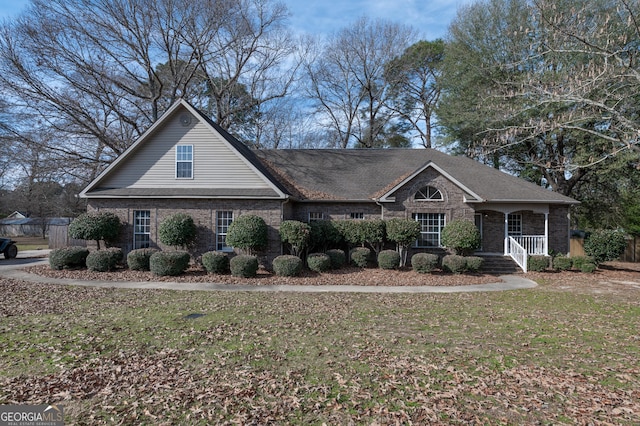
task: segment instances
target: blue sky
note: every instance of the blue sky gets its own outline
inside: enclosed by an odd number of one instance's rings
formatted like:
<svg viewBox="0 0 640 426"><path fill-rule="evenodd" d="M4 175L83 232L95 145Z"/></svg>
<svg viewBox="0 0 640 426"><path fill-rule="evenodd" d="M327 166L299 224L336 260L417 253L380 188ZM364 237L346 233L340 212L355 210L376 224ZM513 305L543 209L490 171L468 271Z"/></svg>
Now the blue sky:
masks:
<svg viewBox="0 0 640 426"><path fill-rule="evenodd" d="M297 32L319 33L328 34L347 26L360 17L365 15L373 19L380 18L403 24L411 25L418 30L420 37L427 40L432 40L445 35L449 24L455 15L457 8L461 5L469 3L473 0L282 0L288 7L292 14L290 22L293 29ZM24 10L30 0L0 0L0 18L11 19Z"/></svg>

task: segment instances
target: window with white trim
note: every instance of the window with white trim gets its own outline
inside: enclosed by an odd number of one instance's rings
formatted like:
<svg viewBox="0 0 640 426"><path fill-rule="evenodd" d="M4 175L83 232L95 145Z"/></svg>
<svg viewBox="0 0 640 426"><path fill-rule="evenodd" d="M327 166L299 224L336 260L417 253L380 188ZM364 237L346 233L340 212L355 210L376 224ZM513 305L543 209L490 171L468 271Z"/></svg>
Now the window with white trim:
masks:
<svg viewBox="0 0 640 426"><path fill-rule="evenodd" d="M150 247L150 223L151 225L150 210L137 210L133 212L134 219L133 228L133 249L147 248Z"/></svg>
<svg viewBox="0 0 640 426"><path fill-rule="evenodd" d="M314 221L319 221L324 220L324 217L323 212L309 212L308 217L308 222L310 223Z"/></svg>
<svg viewBox="0 0 640 426"><path fill-rule="evenodd" d="M508 236L522 236L522 214L508 214L508 219L507 217L508 222L507 226L508 230Z"/></svg>
<svg viewBox="0 0 640 426"><path fill-rule="evenodd" d="M176 145L176 179L193 179L193 145Z"/></svg>
<svg viewBox="0 0 640 426"><path fill-rule="evenodd" d="M232 247L226 245L226 238L229 226L233 221L233 211L218 211L216 215L216 250L221 251L227 251L225 252L233 251Z"/></svg>
<svg viewBox="0 0 640 426"><path fill-rule="evenodd" d="M362 212L351 212L350 215L350 219L363 220L364 220L364 213Z"/></svg>
<svg viewBox="0 0 640 426"><path fill-rule="evenodd" d="M419 201L443 201L443 197L441 192L436 188L432 186L425 186L416 192L415 197L414 195L414 200Z"/></svg>
<svg viewBox="0 0 640 426"><path fill-rule="evenodd" d="M420 225L421 231L420 236L416 242L415 247L420 247L424 248L431 247L441 247L441 232L445 225L445 213L414 213L413 217Z"/></svg>

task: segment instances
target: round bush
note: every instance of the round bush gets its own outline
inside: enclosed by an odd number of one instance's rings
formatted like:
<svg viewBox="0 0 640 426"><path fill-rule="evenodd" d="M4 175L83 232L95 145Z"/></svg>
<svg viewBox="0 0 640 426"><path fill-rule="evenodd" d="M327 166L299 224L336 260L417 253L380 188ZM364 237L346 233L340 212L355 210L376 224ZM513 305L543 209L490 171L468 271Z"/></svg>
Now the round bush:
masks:
<svg viewBox="0 0 640 426"><path fill-rule="evenodd" d="M251 255L239 255L234 257L230 261L230 268L232 276L247 278L256 277L259 266L258 257Z"/></svg>
<svg viewBox="0 0 640 426"><path fill-rule="evenodd" d="M562 256L558 256L554 257L552 261L553 269L559 271L566 271L571 269L573 265L573 261L571 257Z"/></svg>
<svg viewBox="0 0 640 426"><path fill-rule="evenodd" d="M158 252L159 250L152 248L142 248L130 251L127 256L127 264L128 268L132 270L145 271L150 271L150 258L153 254Z"/></svg>
<svg viewBox="0 0 640 426"><path fill-rule="evenodd" d="M572 258L573 263L573 267L579 270L582 270L582 266L587 263L594 264L595 264L595 260L592 257L588 256L577 256Z"/></svg>
<svg viewBox="0 0 640 426"><path fill-rule="evenodd" d="M594 263L586 262L582 264L581 263L580 271L586 273L592 273L597 269L597 265Z"/></svg>
<svg viewBox="0 0 640 426"><path fill-rule="evenodd" d="M240 216L230 224L228 230L226 238L226 244L232 247L248 251L250 254L253 250L257 250L267 246L268 240L268 228L263 218L255 215L248 214Z"/></svg>
<svg viewBox="0 0 640 426"><path fill-rule="evenodd" d="M383 269L387 269L387 270L399 268L400 264L400 255L397 251L393 250L384 250L379 253L378 258L378 266Z"/></svg>
<svg viewBox="0 0 640 426"><path fill-rule="evenodd" d="M545 256L536 255L528 257L528 270L536 272L542 272L546 270L549 266L549 258Z"/></svg>
<svg viewBox="0 0 640 426"><path fill-rule="evenodd" d="M312 253L307 256L307 264L310 270L317 272L325 272L332 268L332 264L331 259L328 254L320 253Z"/></svg>
<svg viewBox="0 0 640 426"><path fill-rule="evenodd" d="M452 250L459 255L464 255L472 253L475 249L479 248L481 243L480 232L473 222L466 220L457 219L450 222L442 229L441 236L442 245Z"/></svg>
<svg viewBox="0 0 640 426"><path fill-rule="evenodd" d="M299 257L291 255L283 255L276 257L273 261L273 269L276 275L284 277L290 277L299 275L302 270L303 264L302 260Z"/></svg>
<svg viewBox="0 0 640 426"><path fill-rule="evenodd" d="M624 233L613 230L596 230L585 240L584 249L586 254L594 258L596 264L602 262L617 260L625 251L627 244Z"/></svg>
<svg viewBox="0 0 640 426"><path fill-rule="evenodd" d="M477 256L467 256L469 257L465 257L466 265L466 270L472 272L477 272L481 269L484 262L484 258Z"/></svg>
<svg viewBox="0 0 640 426"><path fill-rule="evenodd" d="M172 215L163 220L158 229L158 235L161 242L166 245L176 247L186 247L192 244L195 240L197 232L197 229L192 217L184 213L178 213L173 215Z"/></svg>
<svg viewBox="0 0 640 426"><path fill-rule="evenodd" d="M218 251L210 251L202 254L202 263L205 269L208 273L217 274L227 274L230 270L230 262L227 253Z"/></svg>
<svg viewBox="0 0 640 426"><path fill-rule="evenodd" d="M75 239L94 240L97 244L97 248L100 249L100 239L109 242L114 241L119 235L121 224L119 217L110 212L101 212L95 213L89 212L80 215L70 223L68 230L69 236Z"/></svg>
<svg viewBox="0 0 640 426"><path fill-rule="evenodd" d="M465 257L458 255L447 255L443 257L442 262L443 269L448 272L451 272L457 274L463 273L466 269L466 261Z"/></svg>
<svg viewBox="0 0 640 426"><path fill-rule="evenodd" d="M311 229L309 225L300 221L290 220L285 220L280 225L279 232L282 242L290 245L292 255L299 256L308 245L310 238Z"/></svg>
<svg viewBox="0 0 640 426"><path fill-rule="evenodd" d="M352 249L350 253L351 262L356 266L361 267L359 268L364 268L368 266L369 260L371 257L371 249L364 247L357 247Z"/></svg>
<svg viewBox="0 0 640 426"><path fill-rule="evenodd" d="M90 253L86 258L86 265L89 270L99 272L105 272L114 270L123 257L122 250L118 248L112 248L105 250L100 250Z"/></svg>
<svg viewBox="0 0 640 426"><path fill-rule="evenodd" d="M335 270L336 269L340 269L346 262L346 255L344 251L340 249L329 249L326 253L329 257L331 261L331 268Z"/></svg>
<svg viewBox="0 0 640 426"><path fill-rule="evenodd" d="M189 253L182 251L160 251L151 255L150 260L150 271L156 275L161 276L176 276L182 274L188 268L190 259Z"/></svg>
<svg viewBox="0 0 640 426"><path fill-rule="evenodd" d="M411 258L411 264L413 270L419 273L430 273L437 268L439 263L439 259L438 255L430 253L415 253Z"/></svg>
<svg viewBox="0 0 640 426"><path fill-rule="evenodd" d="M52 250L49 255L49 263L51 268L57 270L86 267L86 259L89 254L89 250L87 248L78 246L73 246Z"/></svg>

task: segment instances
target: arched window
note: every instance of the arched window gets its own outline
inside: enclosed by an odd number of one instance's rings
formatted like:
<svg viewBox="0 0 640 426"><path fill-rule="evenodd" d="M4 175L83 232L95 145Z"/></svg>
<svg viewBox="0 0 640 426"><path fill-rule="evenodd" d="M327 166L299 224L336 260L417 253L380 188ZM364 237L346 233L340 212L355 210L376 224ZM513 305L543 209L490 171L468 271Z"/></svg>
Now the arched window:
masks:
<svg viewBox="0 0 640 426"><path fill-rule="evenodd" d="M443 199L442 193L437 189L431 186L426 186L418 190L415 195L414 200L421 201L442 201Z"/></svg>

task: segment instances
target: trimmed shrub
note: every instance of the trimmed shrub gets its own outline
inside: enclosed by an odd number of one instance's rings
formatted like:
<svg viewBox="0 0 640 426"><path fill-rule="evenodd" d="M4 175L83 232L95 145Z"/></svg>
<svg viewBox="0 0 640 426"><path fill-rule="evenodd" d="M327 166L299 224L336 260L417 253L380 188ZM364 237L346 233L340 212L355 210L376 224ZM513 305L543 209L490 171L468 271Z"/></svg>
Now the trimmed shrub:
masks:
<svg viewBox="0 0 640 426"><path fill-rule="evenodd" d="M441 234L441 241L443 246L451 250L456 254L461 255L466 255L472 253L475 249L479 248L481 243L480 232L473 222L466 220L458 219L452 221L443 227Z"/></svg>
<svg viewBox="0 0 640 426"><path fill-rule="evenodd" d="M356 247L350 251L350 255L351 261L355 266L362 268L367 268L368 264L371 257L371 249L364 247Z"/></svg>
<svg viewBox="0 0 640 426"><path fill-rule="evenodd" d="M89 250L87 248L78 246L73 246L52 250L49 255L49 263L51 268L57 270L86 267L86 259L89 254Z"/></svg>
<svg viewBox="0 0 640 426"><path fill-rule="evenodd" d="M534 256L529 256L528 261L528 270L536 272L544 272L549 266L549 257L545 256L537 255L532 255Z"/></svg>
<svg viewBox="0 0 640 426"><path fill-rule="evenodd" d="M303 264L302 260L298 256L290 255L283 255L276 257L273 261L273 269L276 275L284 277L290 277L299 275L302 270Z"/></svg>
<svg viewBox="0 0 640 426"><path fill-rule="evenodd" d="M616 260L623 254L627 245L624 233L614 230L597 230L588 236L584 244L584 250L586 254L594 258L596 264L603 262Z"/></svg>
<svg viewBox="0 0 640 426"><path fill-rule="evenodd" d="M247 214L239 217L230 224L226 238L226 244L232 247L241 249L250 254L257 250L266 247L268 242L268 229L266 223L262 217L255 215Z"/></svg>
<svg viewBox="0 0 640 426"><path fill-rule="evenodd" d="M597 265L594 263L586 262L582 264L581 263L580 271L586 273L592 273L597 269Z"/></svg>
<svg viewBox="0 0 640 426"><path fill-rule="evenodd" d="M430 273L438 267L439 261L439 256L435 254L431 253L415 253L411 258L411 264L413 270L419 273Z"/></svg>
<svg viewBox="0 0 640 426"><path fill-rule="evenodd" d="M121 248L111 248L106 250L100 250L90 253L86 258L86 265L89 270L99 272L105 272L114 270L119 262L121 262L123 256Z"/></svg>
<svg viewBox="0 0 640 426"><path fill-rule="evenodd" d="M158 235L159 239L163 244L177 248L180 247L184 249L194 243L197 233L197 229L192 217L184 213L176 213L164 219L159 226L158 231Z"/></svg>
<svg viewBox="0 0 640 426"><path fill-rule="evenodd" d="M400 264L400 259L401 261L400 255L397 251L393 250L382 250L378 255L378 265L380 268L389 270L392 269L398 269Z"/></svg>
<svg viewBox="0 0 640 426"><path fill-rule="evenodd" d="M386 224L386 234L387 239L396 243L399 252L401 256L401 266L405 266L409 247L419 238L421 231L420 224L414 220L394 218L387 221Z"/></svg>
<svg viewBox="0 0 640 426"><path fill-rule="evenodd" d="M343 242L343 238L334 221L324 220L320 220L318 221L313 221L310 225L310 238L309 245L311 249L320 252L326 252L329 247L334 247L338 246Z"/></svg>
<svg viewBox="0 0 640 426"><path fill-rule="evenodd" d="M459 274L465 272L466 268L466 258L462 256L458 255L445 255L442 260L442 266L445 271L454 273L455 274Z"/></svg>
<svg viewBox="0 0 640 426"><path fill-rule="evenodd" d="M83 213L71 222L68 229L68 233L71 238L77 239L92 240L96 241L98 250L100 249L100 239L108 243L117 239L119 235L121 224L119 217L110 212L99 212L97 213Z"/></svg>
<svg viewBox="0 0 640 426"><path fill-rule="evenodd" d="M158 252L159 250L152 248L143 248L130 251L127 256L127 265L131 270L146 271L150 271L150 258L153 254Z"/></svg>
<svg viewBox="0 0 640 426"><path fill-rule="evenodd" d="M340 249L330 249L325 253L329 256L331 263L331 268L335 270L335 269L339 269L345 265L346 261L346 255L344 251Z"/></svg>
<svg viewBox="0 0 640 426"><path fill-rule="evenodd" d="M555 257L554 257L552 261L552 266L554 270L559 271L566 271L571 269L573 265L573 259L569 257L559 255Z"/></svg>
<svg viewBox="0 0 640 426"><path fill-rule="evenodd" d="M227 274L230 270L230 263L229 258L227 253L219 251L210 251L203 254L201 259L203 266L208 273L217 274Z"/></svg>
<svg viewBox="0 0 640 426"><path fill-rule="evenodd" d="M300 256L301 254L308 245L310 238L311 228L308 224L298 221L292 220L282 221L279 230L280 238L283 243L291 245L291 254L295 256Z"/></svg>
<svg viewBox="0 0 640 426"><path fill-rule="evenodd" d="M150 260L150 271L156 275L161 276L176 276L182 274L188 268L190 259L189 253L182 251L160 251L151 255Z"/></svg>
<svg viewBox="0 0 640 426"><path fill-rule="evenodd" d="M230 268L232 276L247 278L256 277L259 266L258 258L253 255L239 255L234 257L230 261Z"/></svg>
<svg viewBox="0 0 640 426"><path fill-rule="evenodd" d="M484 262L484 258L477 256L467 256L466 258L465 256L466 266L466 270L472 272L477 272L481 269Z"/></svg>
<svg viewBox="0 0 640 426"><path fill-rule="evenodd" d="M592 257L588 256L577 256L572 258L573 263L573 267L579 270L582 270L582 266L585 264L596 264L595 260Z"/></svg>
<svg viewBox="0 0 640 426"><path fill-rule="evenodd" d="M332 263L331 258L328 254L322 253L312 253L307 256L307 264L310 270L317 272L325 272L332 268Z"/></svg>

